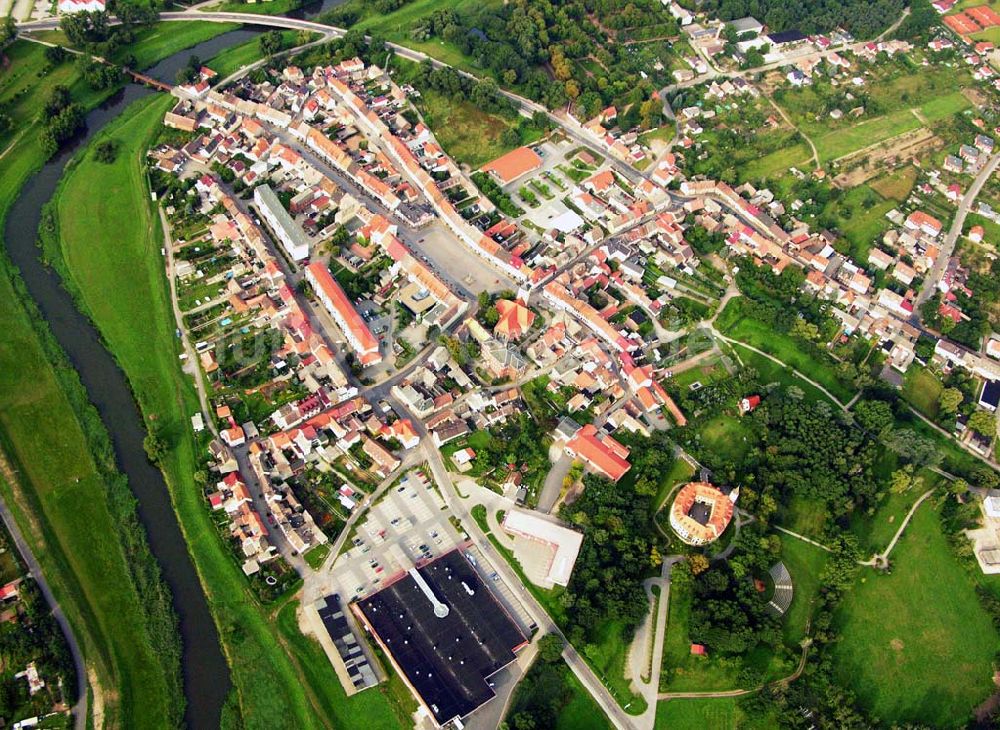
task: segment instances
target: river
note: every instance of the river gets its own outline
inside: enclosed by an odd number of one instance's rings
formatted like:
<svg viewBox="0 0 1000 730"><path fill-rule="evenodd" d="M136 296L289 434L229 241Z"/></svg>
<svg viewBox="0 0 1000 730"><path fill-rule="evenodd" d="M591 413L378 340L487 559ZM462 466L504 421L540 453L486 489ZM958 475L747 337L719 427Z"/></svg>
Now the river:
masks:
<svg viewBox="0 0 1000 730"><path fill-rule="evenodd" d="M119 465L138 501L138 514L146 530L150 545L171 591L180 626L184 691L187 702L185 720L189 728L218 728L222 708L231 685L227 663L221 651L217 631L182 534L161 472L147 461L143 445L146 430L124 374L102 344L92 323L81 313L61 283L59 275L42 265L36 239L43 205L51 199L74 149L64 149L28 181L8 214L4 235L7 249L60 345L67 353L110 434ZM257 31L234 30L167 58L146 72L153 77L172 83L177 72L192 54L205 58L256 36ZM145 87L129 85L120 93L87 116L87 130L73 146L79 147L130 104L153 92Z"/></svg>

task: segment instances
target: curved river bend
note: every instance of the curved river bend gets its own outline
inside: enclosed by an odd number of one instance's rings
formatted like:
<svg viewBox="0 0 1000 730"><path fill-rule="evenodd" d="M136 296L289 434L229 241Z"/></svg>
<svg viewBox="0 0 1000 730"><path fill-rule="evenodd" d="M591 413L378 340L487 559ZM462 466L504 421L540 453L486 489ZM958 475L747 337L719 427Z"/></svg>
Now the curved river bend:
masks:
<svg viewBox="0 0 1000 730"><path fill-rule="evenodd" d="M227 664L221 651L217 631L175 515L162 474L148 462L142 445L146 430L124 374L102 344L92 323L81 313L61 283L59 275L43 266L36 242L42 206L50 200L74 151L65 148L27 182L8 214L3 237L10 256L20 270L28 290L78 372L111 437L119 465L138 501L138 512L172 595L181 631L183 684L187 702L185 720L189 728L218 728L222 708L231 686ZM192 53L204 59L258 34L253 30L233 30L162 61L146 73L170 83ZM87 116L87 131L75 144L85 144L94 134L136 100L154 92L143 87L129 84L123 91Z"/></svg>

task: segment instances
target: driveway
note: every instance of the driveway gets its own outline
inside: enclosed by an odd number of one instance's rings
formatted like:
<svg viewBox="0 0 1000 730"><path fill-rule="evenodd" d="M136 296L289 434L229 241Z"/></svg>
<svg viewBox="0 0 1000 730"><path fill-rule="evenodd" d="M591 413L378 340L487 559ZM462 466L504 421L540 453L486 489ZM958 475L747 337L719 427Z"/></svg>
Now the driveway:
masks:
<svg viewBox="0 0 1000 730"><path fill-rule="evenodd" d="M560 449L559 457L553 464L546 477L538 502L537 510L546 514L550 514L559 498L561 492L563 481L569 472L573 462L573 458Z"/></svg>

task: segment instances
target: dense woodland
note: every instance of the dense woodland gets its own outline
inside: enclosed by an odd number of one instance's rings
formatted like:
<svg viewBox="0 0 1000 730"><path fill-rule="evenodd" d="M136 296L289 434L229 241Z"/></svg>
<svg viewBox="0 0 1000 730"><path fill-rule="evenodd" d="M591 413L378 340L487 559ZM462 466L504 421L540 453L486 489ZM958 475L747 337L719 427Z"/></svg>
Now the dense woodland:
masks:
<svg viewBox="0 0 1000 730"><path fill-rule="evenodd" d="M640 123L641 102L648 100L656 86L652 80L641 78L640 70L649 74L657 60L662 60L653 48L624 42L636 36L645 37L647 31L655 31L653 38L677 38L680 28L659 0L515 0L501 5L485 4L460 10L442 8L419 20L409 33L412 40L445 42L455 47L476 66L489 71L500 84L554 108L574 101L589 115L606 105L636 103L631 117L619 121L623 127ZM334 24L351 25L370 14L370 7L362 3L347 3L326 16Z"/></svg>
<svg viewBox="0 0 1000 730"><path fill-rule="evenodd" d="M905 0L803 0L799 2L789 2L785 0L704 0L699 8L726 21L750 15L766 25L772 31L798 30L807 34L829 31L842 26L859 38L873 37L897 20L905 7Z"/></svg>

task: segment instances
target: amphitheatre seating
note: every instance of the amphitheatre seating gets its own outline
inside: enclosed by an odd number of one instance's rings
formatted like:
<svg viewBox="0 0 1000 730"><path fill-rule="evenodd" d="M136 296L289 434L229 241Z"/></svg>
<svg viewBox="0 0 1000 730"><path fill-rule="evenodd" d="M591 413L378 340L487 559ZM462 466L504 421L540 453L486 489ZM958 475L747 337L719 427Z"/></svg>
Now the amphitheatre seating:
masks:
<svg viewBox="0 0 1000 730"><path fill-rule="evenodd" d="M778 562L770 569L769 573L774 584L774 592L772 597L768 604L768 608L778 616L783 615L788 609L792 601L794 592L791 577L787 569L782 562Z"/></svg>

